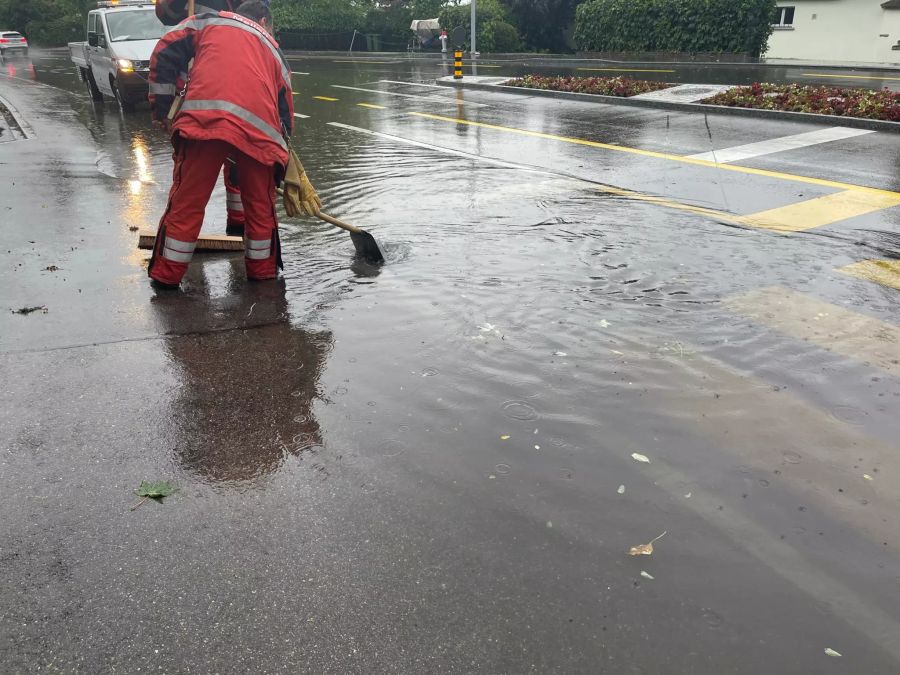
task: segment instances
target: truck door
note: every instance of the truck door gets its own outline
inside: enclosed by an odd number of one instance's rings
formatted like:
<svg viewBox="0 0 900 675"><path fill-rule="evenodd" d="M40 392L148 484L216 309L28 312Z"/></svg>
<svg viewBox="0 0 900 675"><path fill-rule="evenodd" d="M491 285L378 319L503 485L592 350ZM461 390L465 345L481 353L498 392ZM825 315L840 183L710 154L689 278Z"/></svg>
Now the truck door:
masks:
<svg viewBox="0 0 900 675"><path fill-rule="evenodd" d="M98 12L90 12L88 20L88 38L90 58L90 65L97 87L105 94L111 96L113 95L109 80L109 75L111 71L111 60L109 54L109 43L102 15Z"/></svg>

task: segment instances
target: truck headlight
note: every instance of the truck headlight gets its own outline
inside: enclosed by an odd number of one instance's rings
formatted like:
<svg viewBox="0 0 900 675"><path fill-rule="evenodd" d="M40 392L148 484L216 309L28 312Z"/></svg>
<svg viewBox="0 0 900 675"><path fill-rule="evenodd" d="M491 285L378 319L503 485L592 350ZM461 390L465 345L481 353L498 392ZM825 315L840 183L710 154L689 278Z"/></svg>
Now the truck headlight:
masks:
<svg viewBox="0 0 900 675"><path fill-rule="evenodd" d="M117 65L119 70L123 72L134 72L134 65L132 61L127 59L117 59Z"/></svg>

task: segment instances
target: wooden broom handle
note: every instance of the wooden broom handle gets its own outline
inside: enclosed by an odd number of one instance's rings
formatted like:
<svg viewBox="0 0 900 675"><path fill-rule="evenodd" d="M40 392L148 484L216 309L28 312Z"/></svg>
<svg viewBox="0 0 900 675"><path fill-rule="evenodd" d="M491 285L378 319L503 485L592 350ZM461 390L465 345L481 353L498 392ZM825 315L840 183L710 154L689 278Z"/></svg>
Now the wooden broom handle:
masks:
<svg viewBox="0 0 900 675"><path fill-rule="evenodd" d="M193 16L195 13L195 0L187 0L188 16Z"/></svg>

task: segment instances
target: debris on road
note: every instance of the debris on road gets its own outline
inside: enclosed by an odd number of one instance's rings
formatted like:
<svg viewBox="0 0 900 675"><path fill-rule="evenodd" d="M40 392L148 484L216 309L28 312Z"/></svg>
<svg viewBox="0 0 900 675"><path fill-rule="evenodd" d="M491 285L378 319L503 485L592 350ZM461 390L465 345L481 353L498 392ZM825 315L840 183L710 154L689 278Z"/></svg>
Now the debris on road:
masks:
<svg viewBox="0 0 900 675"><path fill-rule="evenodd" d="M843 655L842 654L830 648L825 648L824 652L827 656L834 657L840 657Z"/></svg>
<svg viewBox="0 0 900 675"><path fill-rule="evenodd" d="M641 555L650 555L654 552L653 543L667 534L667 531L665 531L646 544L643 544L631 547L628 554L634 556Z"/></svg>
<svg viewBox="0 0 900 675"><path fill-rule="evenodd" d="M636 461L644 463L651 463L648 457L642 454L638 453L632 453L631 457Z"/></svg>
<svg viewBox="0 0 900 675"><path fill-rule="evenodd" d="M159 501L177 491L177 487L167 480L153 482L143 481L135 492L136 495L143 498L130 507L132 511L136 509L149 499L153 499Z"/></svg>
<svg viewBox="0 0 900 675"><path fill-rule="evenodd" d="M51 265L45 268L44 267L44 271L48 271L53 272L57 271L61 268L55 265Z"/></svg>
<svg viewBox="0 0 900 675"><path fill-rule="evenodd" d="M642 570L640 573L640 576L647 579L652 580L656 578L645 571Z"/></svg>
<svg viewBox="0 0 900 675"><path fill-rule="evenodd" d="M40 311L45 314L49 312L46 306L28 306L13 310L10 311L14 314L27 315L35 312Z"/></svg>
<svg viewBox="0 0 900 675"><path fill-rule="evenodd" d="M510 439L510 435L506 434L500 436L500 440L508 440Z"/></svg>
<svg viewBox="0 0 900 675"><path fill-rule="evenodd" d="M625 493L625 486L620 484L617 490L617 493L620 494L620 495Z"/></svg>
<svg viewBox="0 0 900 675"><path fill-rule="evenodd" d="M868 474L863 474L863 478L866 480L870 481L874 480L872 476Z"/></svg>

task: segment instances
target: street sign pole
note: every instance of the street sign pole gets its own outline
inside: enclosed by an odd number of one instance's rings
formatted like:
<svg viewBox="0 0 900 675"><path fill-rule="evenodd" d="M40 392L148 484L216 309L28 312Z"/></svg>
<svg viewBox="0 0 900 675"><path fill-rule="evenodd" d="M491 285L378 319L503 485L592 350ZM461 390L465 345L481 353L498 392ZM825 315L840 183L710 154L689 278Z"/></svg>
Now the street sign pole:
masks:
<svg viewBox="0 0 900 675"><path fill-rule="evenodd" d="M477 0L471 0L471 43L470 54L473 59L478 55L476 43L476 4Z"/></svg>

